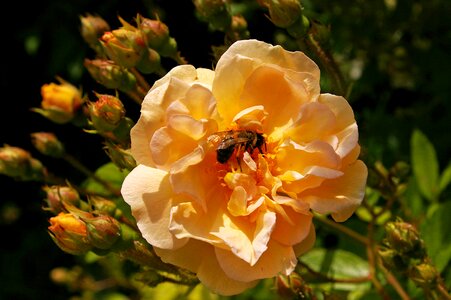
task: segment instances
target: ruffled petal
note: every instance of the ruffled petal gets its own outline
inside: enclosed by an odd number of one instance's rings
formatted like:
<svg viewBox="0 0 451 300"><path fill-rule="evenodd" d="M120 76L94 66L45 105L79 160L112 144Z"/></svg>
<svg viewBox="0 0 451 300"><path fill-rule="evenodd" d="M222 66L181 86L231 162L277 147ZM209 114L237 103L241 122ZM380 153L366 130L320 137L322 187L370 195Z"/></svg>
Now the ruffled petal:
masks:
<svg viewBox="0 0 451 300"><path fill-rule="evenodd" d="M172 205L177 204L169 182L168 173L163 171L142 165L138 165L126 178L123 183L121 192L125 201L130 205L133 215L137 221L137 224L144 238L151 244L157 247L168 249L172 249L179 248L187 242L187 239L178 239L169 231L170 217L170 212Z"/></svg>
<svg viewBox="0 0 451 300"><path fill-rule="evenodd" d="M336 221L341 222L349 218L362 201L364 195L367 176L367 168L363 162L359 160L347 167L344 171L344 175L333 179L326 180L317 188L305 191L305 192L299 196L305 201L309 203L312 209L322 214L332 213L332 216Z"/></svg>
<svg viewBox="0 0 451 300"><path fill-rule="evenodd" d="M268 243L268 249L265 251L256 264L252 266L245 261L239 258L233 253L231 251L219 248L215 248L216 256L221 267L228 276L233 279L246 282L260 279L273 277L280 273L288 276L294 269L297 263L296 257L292 247L284 246L273 240Z"/></svg>
<svg viewBox="0 0 451 300"><path fill-rule="evenodd" d="M214 247L204 242L193 240L191 240L181 248L174 250L170 250L155 248L155 252L160 256L163 261L189 270L197 274L200 281L207 287L214 292L225 296L238 294L247 289L254 287L259 281L253 281L243 282L232 279L222 270L218 262L214 251Z"/></svg>

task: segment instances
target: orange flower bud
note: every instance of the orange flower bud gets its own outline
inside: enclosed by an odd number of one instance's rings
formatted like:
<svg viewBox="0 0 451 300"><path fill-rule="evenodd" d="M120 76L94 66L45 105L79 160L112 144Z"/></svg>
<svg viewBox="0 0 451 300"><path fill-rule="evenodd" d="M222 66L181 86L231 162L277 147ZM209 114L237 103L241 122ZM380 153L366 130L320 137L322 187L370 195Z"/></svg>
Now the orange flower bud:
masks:
<svg viewBox="0 0 451 300"><path fill-rule="evenodd" d="M89 104L88 108L92 125L99 131L111 131L115 129L118 125L121 120L125 117L125 109L122 102L116 97L110 95L104 94L97 94L98 100Z"/></svg>
<svg viewBox="0 0 451 300"><path fill-rule="evenodd" d="M58 84L55 83L45 84L41 87L41 93L42 97L41 108L36 108L32 110L55 122L61 124L69 122L74 118L77 111L80 108L84 101L82 98L81 92L76 87L60 78L57 79L61 82Z"/></svg>
<svg viewBox="0 0 451 300"><path fill-rule="evenodd" d="M93 60L85 59L84 65L87 69L91 76L99 83L107 88L112 89L117 89L126 92L132 90L136 87L136 77L130 72L126 69L118 65L114 62L110 60L95 59Z"/></svg>
<svg viewBox="0 0 451 300"><path fill-rule="evenodd" d="M56 216L49 219L51 226L48 227L50 235L54 242L64 251L70 254L79 255L83 254L90 250L91 250L92 246L90 242L87 237L87 228L85 222L84 222L70 213L61 213Z"/></svg>
<svg viewBox="0 0 451 300"><path fill-rule="evenodd" d="M53 133L43 132L37 132L31 134L32 139L32 143L38 151L45 155L56 157L61 157L65 152L64 146L57 138Z"/></svg>
<svg viewBox="0 0 451 300"><path fill-rule="evenodd" d="M30 153L18 147L13 147L6 145L0 148L0 173L14 178L18 180L22 180L26 181L31 180L41 180L47 175L47 171L40 161L32 157Z"/></svg>
<svg viewBox="0 0 451 300"><path fill-rule="evenodd" d="M110 26L108 24L105 20L98 16L93 16L89 14L85 16L80 17L81 25L81 34L86 43L93 49L97 51L101 50L101 46L98 39L103 35L103 33L110 30Z"/></svg>
<svg viewBox="0 0 451 300"><path fill-rule="evenodd" d="M64 209L64 204L68 204L73 206L78 207L80 202L80 197L77 191L73 188L69 186L60 186L54 185L56 186L47 186L43 188L47 196L46 201L49 209L54 213L61 213Z"/></svg>

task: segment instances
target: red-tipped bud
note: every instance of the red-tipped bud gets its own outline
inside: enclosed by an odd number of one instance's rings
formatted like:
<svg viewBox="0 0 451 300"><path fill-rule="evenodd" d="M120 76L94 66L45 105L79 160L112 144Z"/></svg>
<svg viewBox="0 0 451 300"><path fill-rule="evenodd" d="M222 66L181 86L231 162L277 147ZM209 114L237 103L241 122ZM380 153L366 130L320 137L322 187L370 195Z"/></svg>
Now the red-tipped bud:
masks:
<svg viewBox="0 0 451 300"><path fill-rule="evenodd" d="M97 94L98 100L89 104L88 108L91 122L94 128L102 132L106 131L110 131L114 130L125 116L126 111L122 102L116 97L110 95L102 94Z"/></svg>
<svg viewBox="0 0 451 300"><path fill-rule="evenodd" d="M106 215L101 215L97 217L84 219L85 223L86 221L87 235L88 239L93 246L100 249L105 250L110 248L117 242L121 235L121 229L118 221L110 216Z"/></svg>
<svg viewBox="0 0 451 300"><path fill-rule="evenodd" d="M138 27L141 31L143 33L143 37L145 42L148 47L158 50L162 48L168 41L169 37L169 29L166 24L165 24L159 20L153 20L140 16L139 15L137 19L138 23Z"/></svg>
<svg viewBox="0 0 451 300"><path fill-rule="evenodd" d="M45 178L47 174L47 172L45 168L40 161L32 157L30 153L22 149L22 148L5 145L5 146L0 148L0 173L19 180L29 181L30 180L41 180Z"/></svg>
<svg viewBox="0 0 451 300"><path fill-rule="evenodd" d="M126 92L130 91L136 88L136 77L130 72L126 69L118 65L114 62L110 60L95 59L93 60L85 59L84 64L91 76L99 83L107 88L112 89L117 89Z"/></svg>
<svg viewBox="0 0 451 300"><path fill-rule="evenodd" d="M57 138L53 133L45 132L37 132L31 134L32 143L37 150L42 154L57 158L63 156L65 152L64 146Z"/></svg>
<svg viewBox="0 0 451 300"><path fill-rule="evenodd" d="M69 186L59 186L55 185L49 187L47 186L43 188L47 195L46 201L48 207L53 213L57 214L64 211L64 205L69 205L73 206L78 207L80 203L80 197L77 191L73 188Z"/></svg>
<svg viewBox="0 0 451 300"><path fill-rule="evenodd" d="M57 79L61 82L58 84L55 83L45 84L41 87L41 93L42 97L41 108L34 108L32 110L42 115L55 123L63 124L72 121L78 111L81 107L84 101L81 94L80 90L71 84L59 78Z"/></svg>
<svg viewBox="0 0 451 300"><path fill-rule="evenodd" d="M83 254L87 252L93 248L90 242L87 237L87 228L85 223L77 217L70 213L61 213L56 216L49 219L51 226L48 227L50 236L57 245L64 251L70 254L79 255Z"/></svg>
<svg viewBox="0 0 451 300"><path fill-rule="evenodd" d="M108 57L122 67L129 68L135 67L139 60L140 61L145 49L145 45L140 31L133 27L135 30L129 30L124 27L110 32L105 32L100 41Z"/></svg>

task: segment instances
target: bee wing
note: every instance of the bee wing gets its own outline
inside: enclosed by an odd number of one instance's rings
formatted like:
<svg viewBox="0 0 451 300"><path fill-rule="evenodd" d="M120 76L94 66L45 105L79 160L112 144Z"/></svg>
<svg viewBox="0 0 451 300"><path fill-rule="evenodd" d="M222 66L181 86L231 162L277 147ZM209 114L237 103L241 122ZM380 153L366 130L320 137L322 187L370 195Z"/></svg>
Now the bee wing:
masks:
<svg viewBox="0 0 451 300"><path fill-rule="evenodd" d="M246 138L239 138L231 137L225 139L220 142L217 149L224 149L232 147L239 144L243 144L248 142L248 139Z"/></svg>

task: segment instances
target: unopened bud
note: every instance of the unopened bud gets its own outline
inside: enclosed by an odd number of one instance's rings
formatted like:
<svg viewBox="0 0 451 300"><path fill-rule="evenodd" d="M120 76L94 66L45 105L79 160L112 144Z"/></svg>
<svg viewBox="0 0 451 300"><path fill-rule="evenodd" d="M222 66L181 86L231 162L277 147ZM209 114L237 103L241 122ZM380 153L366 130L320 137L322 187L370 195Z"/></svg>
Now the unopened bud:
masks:
<svg viewBox="0 0 451 300"><path fill-rule="evenodd" d="M105 32L110 31L110 27L105 20L98 16L93 16L89 14L80 17L81 25L81 34L86 43L93 49L97 52L100 52L101 46L99 39Z"/></svg>
<svg viewBox="0 0 451 300"><path fill-rule="evenodd" d="M226 31L230 27L231 21L231 16L228 10L225 0L194 0L195 7L201 19L209 23L212 30Z"/></svg>
<svg viewBox="0 0 451 300"><path fill-rule="evenodd" d="M131 141L130 138L130 131L131 129L135 124L133 120L127 117L124 117L118 125L112 132L112 140L118 142L121 146L125 147L129 147Z"/></svg>
<svg viewBox="0 0 451 300"><path fill-rule="evenodd" d="M115 129L118 125L121 120L125 117L125 109L123 103L116 97L110 95L104 94L97 94L98 100L89 104L88 108L91 122L94 128L100 131L111 131Z"/></svg>
<svg viewBox="0 0 451 300"><path fill-rule="evenodd" d="M56 214L64 211L64 205L68 204L73 206L78 207L80 203L80 197L77 191L73 188L69 186L60 186L56 185L54 186L48 186L44 187L44 191L46 192L47 196L46 200L48 208L54 213Z"/></svg>
<svg viewBox="0 0 451 300"><path fill-rule="evenodd" d="M121 229L118 221L110 216L106 215L99 215L98 217L83 219L86 223L87 229L87 235L88 239L93 246L100 249L105 250L110 248L117 242L121 235Z"/></svg>
<svg viewBox="0 0 451 300"><path fill-rule="evenodd" d="M91 76L100 84L110 89L117 89L126 92L130 91L136 88L136 78L131 72L124 68L118 65L114 62L110 60L96 59L93 60L85 59L84 64Z"/></svg>
<svg viewBox="0 0 451 300"><path fill-rule="evenodd" d="M117 208L117 206L115 202L100 196L91 195L89 198L89 202L92 206L94 210L95 213L106 214L115 217L120 217L121 213Z"/></svg>
<svg viewBox="0 0 451 300"><path fill-rule="evenodd" d="M80 90L71 84L59 78L57 79L61 82L58 84L55 83L45 84L41 87L41 93L42 97L41 108L33 108L32 110L42 115L55 123L63 124L72 121L78 111L84 102Z"/></svg>
<svg viewBox="0 0 451 300"><path fill-rule="evenodd" d="M139 71L145 74L157 73L161 73L162 68L160 60L160 56L158 52L150 48L147 48L144 52L142 57L140 61L138 62L136 66Z"/></svg>
<svg viewBox="0 0 451 300"><path fill-rule="evenodd" d="M302 8L300 2L297 0L269 0L264 2L268 9L271 21L277 26L283 28L287 28L294 24L298 20L302 14Z"/></svg>
<svg viewBox="0 0 451 300"><path fill-rule="evenodd" d="M136 162L131 154L130 150L128 149L124 149L117 145L110 143L106 143L105 150L108 155L113 163L120 169L123 170L121 169L131 170L136 167Z"/></svg>
<svg viewBox="0 0 451 300"><path fill-rule="evenodd" d="M122 67L129 68L135 67L138 62L141 58L145 49L145 45L142 37L140 31L130 25L133 29L122 27L124 28L117 29L110 32L105 32L100 41L108 57Z"/></svg>
<svg viewBox="0 0 451 300"><path fill-rule="evenodd" d="M408 223L400 221L396 221L394 222L390 222L386 224L385 228L387 236L386 239L390 247L395 250L401 253L410 253L413 257L421 258L424 254L423 244L418 232L414 226Z"/></svg>
<svg viewBox="0 0 451 300"><path fill-rule="evenodd" d="M303 298L310 299L312 292L311 288L307 286L305 282L299 274L293 272L289 276L283 275L277 275L276 281L277 293L284 299L290 299L297 298L300 296Z"/></svg>
<svg viewBox="0 0 451 300"><path fill-rule="evenodd" d="M42 163L36 159L33 158L30 153L21 148L6 145L0 148L0 173L19 180L29 181L30 180L41 180L45 178L47 174L46 170Z"/></svg>
<svg viewBox="0 0 451 300"><path fill-rule="evenodd" d="M32 139L32 143L37 150L41 153L49 156L58 158L64 156L65 150L63 144L58 140L55 134L47 132L37 132L31 134Z"/></svg>
<svg viewBox="0 0 451 300"><path fill-rule="evenodd" d="M166 24L165 24L159 20L152 20L138 15L137 22L138 20L138 28L142 31L144 40L147 46L158 51L167 43L170 37L169 33L169 29Z"/></svg>
<svg viewBox="0 0 451 300"><path fill-rule="evenodd" d="M408 258L405 258L405 259L401 256L399 254L396 250L386 248L382 248L378 250L378 253L381 258L384 265L387 269L395 269L401 272L403 272L408 266Z"/></svg>
<svg viewBox="0 0 451 300"><path fill-rule="evenodd" d="M59 247L64 251L70 254L76 255L80 255L85 253L91 250L92 246L90 242L87 237L87 229L86 224L82 220L70 213L61 213L56 216L49 219L51 226L48 227L50 236L57 245Z"/></svg>
<svg viewBox="0 0 451 300"><path fill-rule="evenodd" d="M431 265L427 263L421 263L412 268L409 272L409 278L413 281L419 286L426 289L431 289L435 287L437 283L439 276L439 275L436 269Z"/></svg>

